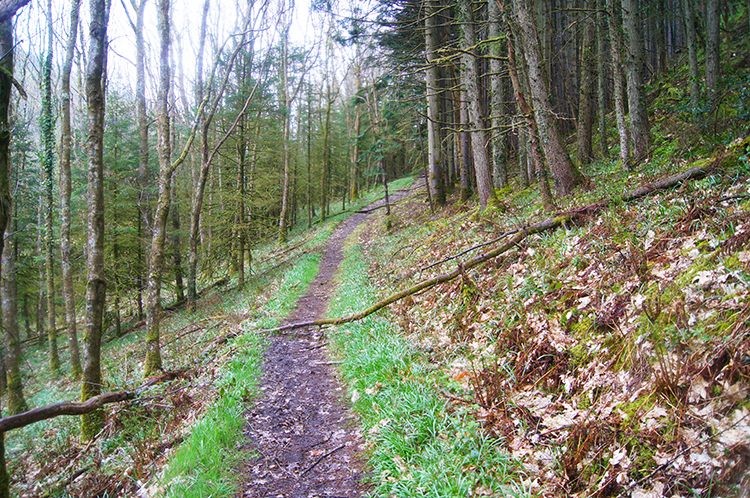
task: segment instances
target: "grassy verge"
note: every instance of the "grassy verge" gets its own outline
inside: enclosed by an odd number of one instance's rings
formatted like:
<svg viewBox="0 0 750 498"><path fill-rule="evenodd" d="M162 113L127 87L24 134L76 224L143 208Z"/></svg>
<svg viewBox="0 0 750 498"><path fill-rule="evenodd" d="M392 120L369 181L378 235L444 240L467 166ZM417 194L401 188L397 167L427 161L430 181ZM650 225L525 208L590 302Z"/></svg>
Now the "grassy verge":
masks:
<svg viewBox="0 0 750 498"><path fill-rule="evenodd" d="M342 370L371 446L371 461L377 496L420 497L452 497L501 493L505 496L524 496L515 465L479 427L477 423L465 410L452 406L438 395L441 373L430 365L426 357L400 336L392 324L375 315L364 320L339 328L332 334L337 350L343 357ZM331 308L331 316L342 316L365 307L375 299L375 292L366 279L368 269L359 248L355 246L347 250L339 290Z"/></svg>

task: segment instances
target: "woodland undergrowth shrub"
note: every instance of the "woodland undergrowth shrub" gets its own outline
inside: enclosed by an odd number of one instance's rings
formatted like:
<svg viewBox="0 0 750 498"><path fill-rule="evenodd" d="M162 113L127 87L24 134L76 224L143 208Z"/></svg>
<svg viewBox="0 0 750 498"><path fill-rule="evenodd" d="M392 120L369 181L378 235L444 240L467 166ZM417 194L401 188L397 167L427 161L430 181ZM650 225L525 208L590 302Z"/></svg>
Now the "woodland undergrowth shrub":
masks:
<svg viewBox="0 0 750 498"><path fill-rule="evenodd" d="M499 448L496 442L486 436L466 410L452 408L446 400L438 395L440 372L429 364L426 357L400 335L394 326L379 316L371 316L361 321L337 328L332 334L338 353L343 357L343 373L350 390L354 407L359 414L371 447L371 463L377 496L409 496L451 497L504 492L506 496L526 496L519 488L515 464ZM375 301L376 293L367 280L367 266L357 245L347 249L340 280L341 284L328 314L338 317L363 308Z"/></svg>

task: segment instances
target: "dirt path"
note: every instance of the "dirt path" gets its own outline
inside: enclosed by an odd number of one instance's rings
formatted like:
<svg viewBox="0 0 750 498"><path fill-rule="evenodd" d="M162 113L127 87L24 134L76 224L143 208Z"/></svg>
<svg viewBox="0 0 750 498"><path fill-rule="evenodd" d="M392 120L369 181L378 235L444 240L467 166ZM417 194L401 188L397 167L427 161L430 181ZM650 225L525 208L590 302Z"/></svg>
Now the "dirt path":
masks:
<svg viewBox="0 0 750 498"><path fill-rule="evenodd" d="M338 380L329 359L326 339L319 329L299 329L295 334L269 336L260 385L261 396L246 414L247 424L245 431L249 447L258 455L246 463L243 497L304 497L351 498L365 495L369 489L364 480L365 474L364 440L359 432L355 415L349 409L344 387ZM296 309L285 319L285 324L323 317L336 285L335 277L343 257L343 241L368 217L369 213L355 213L339 225L332 234L323 253L319 272L305 295L298 301ZM407 195L409 191L397 191L391 198L392 202ZM380 201L368 207L372 208L384 202Z"/></svg>

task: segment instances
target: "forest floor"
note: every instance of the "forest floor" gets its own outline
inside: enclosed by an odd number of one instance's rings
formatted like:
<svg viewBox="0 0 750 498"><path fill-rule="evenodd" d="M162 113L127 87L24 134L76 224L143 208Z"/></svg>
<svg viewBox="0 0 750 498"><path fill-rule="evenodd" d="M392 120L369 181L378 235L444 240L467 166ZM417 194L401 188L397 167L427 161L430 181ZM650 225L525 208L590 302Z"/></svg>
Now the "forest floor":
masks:
<svg viewBox="0 0 750 498"><path fill-rule="evenodd" d="M263 373L259 386L260 395L247 412L246 445L255 456L245 463L242 497L355 497L365 495L370 489L364 478L366 474L365 442L360 432L356 417L349 408L345 389L334 370L325 333L318 327L307 327L269 336L262 367ZM286 325L319 319L325 315L337 284L337 274L344 256L343 243L374 211L384 206L384 200L380 200L353 214L339 224L327 241L322 257L319 271L304 296L299 299L294 310L284 321ZM401 190L390 196L393 203L406 196L410 190Z"/></svg>

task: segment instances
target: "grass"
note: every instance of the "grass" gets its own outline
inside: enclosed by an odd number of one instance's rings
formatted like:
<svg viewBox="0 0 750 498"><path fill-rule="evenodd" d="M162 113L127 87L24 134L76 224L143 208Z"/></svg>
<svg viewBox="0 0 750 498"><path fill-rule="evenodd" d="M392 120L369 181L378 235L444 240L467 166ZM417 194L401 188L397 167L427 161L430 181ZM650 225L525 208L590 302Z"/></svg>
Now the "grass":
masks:
<svg viewBox="0 0 750 498"><path fill-rule="evenodd" d="M262 347L260 337L255 334L245 334L232 341L234 356L217 385L220 393L219 399L212 405L201 420L193 426L191 434L172 457L164 479L164 494L169 497L212 497L233 496L238 491L236 467L247 454L247 450L237 447L237 442L242 440L242 428L244 421L245 404L256 392L257 381L259 377Z"/></svg>
<svg viewBox="0 0 750 498"><path fill-rule="evenodd" d="M526 496L519 484L520 476L513 461L498 448L497 442L488 437L466 411L450 406L447 400L438 395L442 374L431 366L426 357L399 335L397 329L381 317L372 315L364 320L338 328L333 334L336 349L343 358L342 370L371 447L371 461L376 496L418 497L443 497L470 496L476 493L502 493L506 496ZM367 266L358 246L347 249L339 288L330 312L331 316L341 316L363 308L375 300L375 291L367 282Z"/></svg>

